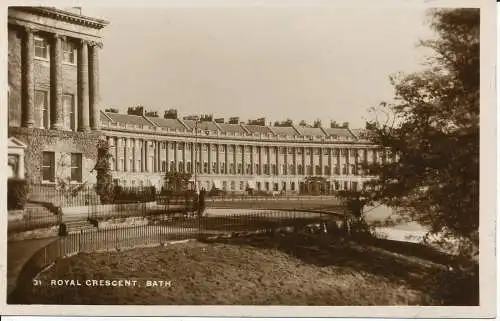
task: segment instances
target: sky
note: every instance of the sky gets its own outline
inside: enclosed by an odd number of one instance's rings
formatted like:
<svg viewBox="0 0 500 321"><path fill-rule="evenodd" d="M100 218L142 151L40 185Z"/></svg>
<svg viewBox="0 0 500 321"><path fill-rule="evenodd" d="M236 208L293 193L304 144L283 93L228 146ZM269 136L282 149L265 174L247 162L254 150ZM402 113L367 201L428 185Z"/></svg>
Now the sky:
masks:
<svg viewBox="0 0 500 321"><path fill-rule="evenodd" d="M418 39L428 39L432 34L426 23L425 9L412 7L359 7L296 8L295 7L205 8L83 8L82 14L111 21L102 31L104 45L100 55L101 99L104 108L112 107L124 112L130 106L144 105L147 110L158 111L161 115L165 109L176 108L181 116L196 114L212 114L217 117L239 116L241 121L263 117L269 122L289 118L297 122L303 119L311 123L320 118L325 126L331 121L349 122L351 128L362 127L370 115L367 110L383 101L390 101L394 95L388 76L397 72L412 72L420 70L425 52L417 47Z"/></svg>

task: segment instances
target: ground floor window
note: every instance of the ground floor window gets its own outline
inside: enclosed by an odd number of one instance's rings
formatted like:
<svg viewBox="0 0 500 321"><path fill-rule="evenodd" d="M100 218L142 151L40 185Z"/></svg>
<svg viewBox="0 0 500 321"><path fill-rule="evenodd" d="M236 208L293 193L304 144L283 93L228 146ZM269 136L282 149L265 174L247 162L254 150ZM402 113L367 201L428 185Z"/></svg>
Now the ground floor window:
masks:
<svg viewBox="0 0 500 321"><path fill-rule="evenodd" d="M53 152L43 152L42 158L42 180L45 181L51 182L55 182L55 153Z"/></svg>
<svg viewBox="0 0 500 321"><path fill-rule="evenodd" d="M290 187L291 191L295 191L295 182L291 182L291 183Z"/></svg>
<svg viewBox="0 0 500 321"><path fill-rule="evenodd" d="M72 153L71 156L71 181L81 182L82 180L82 154L76 153ZM123 161L123 160L124 159L120 160Z"/></svg>
<svg viewBox="0 0 500 321"><path fill-rule="evenodd" d="M265 182L265 190L268 191L269 191L269 182Z"/></svg>

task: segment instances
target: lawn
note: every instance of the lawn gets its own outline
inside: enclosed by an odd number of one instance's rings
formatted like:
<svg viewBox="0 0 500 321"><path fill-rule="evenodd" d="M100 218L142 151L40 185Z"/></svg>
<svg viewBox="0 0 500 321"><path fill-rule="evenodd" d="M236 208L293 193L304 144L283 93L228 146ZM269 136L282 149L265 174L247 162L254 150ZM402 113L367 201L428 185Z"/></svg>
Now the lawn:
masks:
<svg viewBox="0 0 500 321"><path fill-rule="evenodd" d="M390 247L381 241L374 245L361 244L350 241L334 241L330 238L284 234L272 236L259 235L206 242L192 242L153 248L131 250L117 253L83 254L59 261L49 270L40 275L42 285L23 295L25 303L52 304L91 304L210 305L214 304L225 305L437 305L458 303L445 301L440 287L448 282L446 268L438 254L420 250ZM78 280L83 284L88 280L136 280L139 286L129 287L48 286L52 279L65 280ZM170 281L170 286L146 287L147 280Z"/></svg>

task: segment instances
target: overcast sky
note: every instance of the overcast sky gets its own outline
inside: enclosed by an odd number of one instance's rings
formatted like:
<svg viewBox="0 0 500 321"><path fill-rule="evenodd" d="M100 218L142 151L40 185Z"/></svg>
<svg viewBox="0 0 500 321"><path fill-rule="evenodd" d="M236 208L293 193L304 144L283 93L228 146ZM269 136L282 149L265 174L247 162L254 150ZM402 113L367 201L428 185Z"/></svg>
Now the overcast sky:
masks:
<svg viewBox="0 0 500 321"><path fill-rule="evenodd" d="M211 113L220 117L240 116L242 121L263 116L269 121L291 118L297 121L304 119L310 122L319 117L326 126L332 120L349 122L352 128L361 127L368 116L367 109L393 97L393 90L387 76L398 71L409 72L420 69L424 52L416 47L418 40L432 35L426 24L425 10L417 8L362 8L355 8L112 8L83 8L83 14L106 19L111 23L102 31L104 46L100 55L102 105L125 111L128 106L143 105L149 110L156 110L163 114L164 109L177 108L181 116L196 113Z"/></svg>

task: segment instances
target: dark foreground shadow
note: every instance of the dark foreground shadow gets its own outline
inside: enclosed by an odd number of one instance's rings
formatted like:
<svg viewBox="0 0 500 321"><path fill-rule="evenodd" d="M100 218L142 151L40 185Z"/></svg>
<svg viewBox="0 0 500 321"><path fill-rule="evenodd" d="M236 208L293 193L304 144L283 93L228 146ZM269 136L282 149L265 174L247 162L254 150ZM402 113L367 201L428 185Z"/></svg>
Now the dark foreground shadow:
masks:
<svg viewBox="0 0 500 321"><path fill-rule="evenodd" d="M273 233L275 234L254 235L223 239L211 240L204 240L205 243L220 243L280 250L301 260L305 263L323 267L328 266L334 266L364 272L382 277L392 282L397 282L407 285L416 290L423 291L436 299L442 305L475 306L479 305L479 289L478 266L469 271L450 270L451 258L435 250L419 244L376 239L367 239L360 241L355 241L327 235L312 235L292 233Z"/></svg>

